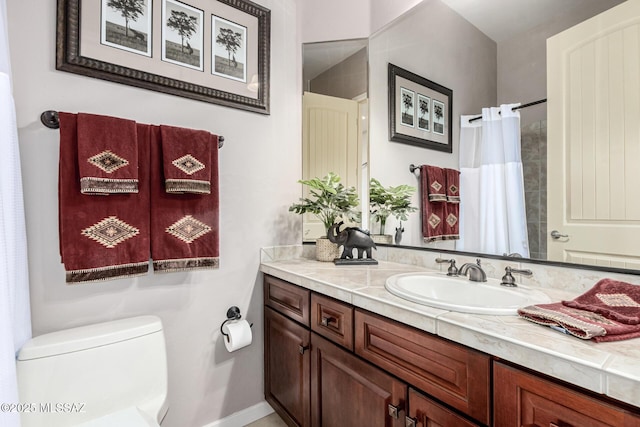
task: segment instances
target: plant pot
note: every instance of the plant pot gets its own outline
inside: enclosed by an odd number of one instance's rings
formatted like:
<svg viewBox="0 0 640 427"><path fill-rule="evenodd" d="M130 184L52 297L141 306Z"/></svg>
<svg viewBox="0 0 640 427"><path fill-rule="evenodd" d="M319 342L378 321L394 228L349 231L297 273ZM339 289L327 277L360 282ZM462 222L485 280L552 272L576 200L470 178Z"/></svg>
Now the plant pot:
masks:
<svg viewBox="0 0 640 427"><path fill-rule="evenodd" d="M339 257L338 244L332 243L327 237L323 237L316 240L316 260L324 262L332 262L334 259Z"/></svg>
<svg viewBox="0 0 640 427"><path fill-rule="evenodd" d="M393 237L392 235L382 234L372 234L371 236L373 240L376 244L392 244L393 242Z"/></svg>

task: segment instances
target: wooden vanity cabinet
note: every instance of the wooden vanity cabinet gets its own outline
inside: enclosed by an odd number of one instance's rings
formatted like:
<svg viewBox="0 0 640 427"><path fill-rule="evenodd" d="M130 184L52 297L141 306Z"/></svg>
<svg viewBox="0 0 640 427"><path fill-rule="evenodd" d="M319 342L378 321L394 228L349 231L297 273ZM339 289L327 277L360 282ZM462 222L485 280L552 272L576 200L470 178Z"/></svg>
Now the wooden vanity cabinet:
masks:
<svg viewBox="0 0 640 427"><path fill-rule="evenodd" d="M632 413L564 386L529 373L519 369L499 362L494 362L494 427L503 427L640 427L640 415Z"/></svg>
<svg viewBox="0 0 640 427"><path fill-rule="evenodd" d="M640 427L640 412L622 406L496 360L488 355L381 316L366 311L275 278L264 275L264 342L265 398L290 427L467 427L482 426L505 427Z"/></svg>

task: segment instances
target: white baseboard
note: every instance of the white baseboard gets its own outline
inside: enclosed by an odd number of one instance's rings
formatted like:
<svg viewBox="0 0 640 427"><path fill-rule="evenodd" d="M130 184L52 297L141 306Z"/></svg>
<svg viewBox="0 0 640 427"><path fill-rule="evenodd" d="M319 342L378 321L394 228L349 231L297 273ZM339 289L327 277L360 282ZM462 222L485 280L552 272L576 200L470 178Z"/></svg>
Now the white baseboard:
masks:
<svg viewBox="0 0 640 427"><path fill-rule="evenodd" d="M268 415L274 412L273 408L265 401L264 401L214 422L202 427L242 427Z"/></svg>

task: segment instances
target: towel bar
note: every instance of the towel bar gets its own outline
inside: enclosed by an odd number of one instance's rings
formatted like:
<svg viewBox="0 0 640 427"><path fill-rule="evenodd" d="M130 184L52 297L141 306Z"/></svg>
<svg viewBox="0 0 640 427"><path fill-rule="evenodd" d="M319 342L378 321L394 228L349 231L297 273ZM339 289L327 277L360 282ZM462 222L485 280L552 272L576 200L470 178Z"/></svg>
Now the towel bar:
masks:
<svg viewBox="0 0 640 427"><path fill-rule="evenodd" d="M59 129L60 124L59 121L59 116L57 111L51 110L46 110L41 114L40 119L44 126L51 129ZM225 140L224 136L218 135L218 148L222 148L224 144L224 140Z"/></svg>
<svg viewBox="0 0 640 427"><path fill-rule="evenodd" d="M420 169L421 167L421 165L415 166L414 164L410 164L409 169L412 174L415 174L415 171Z"/></svg>

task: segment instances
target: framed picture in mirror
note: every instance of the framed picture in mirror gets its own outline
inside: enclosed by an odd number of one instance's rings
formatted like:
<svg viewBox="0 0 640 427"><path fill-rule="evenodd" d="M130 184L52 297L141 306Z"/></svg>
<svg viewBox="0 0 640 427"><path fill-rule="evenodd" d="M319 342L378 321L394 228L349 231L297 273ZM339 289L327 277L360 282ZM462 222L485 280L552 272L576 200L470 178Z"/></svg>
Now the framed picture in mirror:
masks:
<svg viewBox="0 0 640 427"><path fill-rule="evenodd" d="M388 63L389 122L389 139L392 141L410 144L440 151L452 153L452 133L451 129L452 117L452 90L393 64Z"/></svg>

